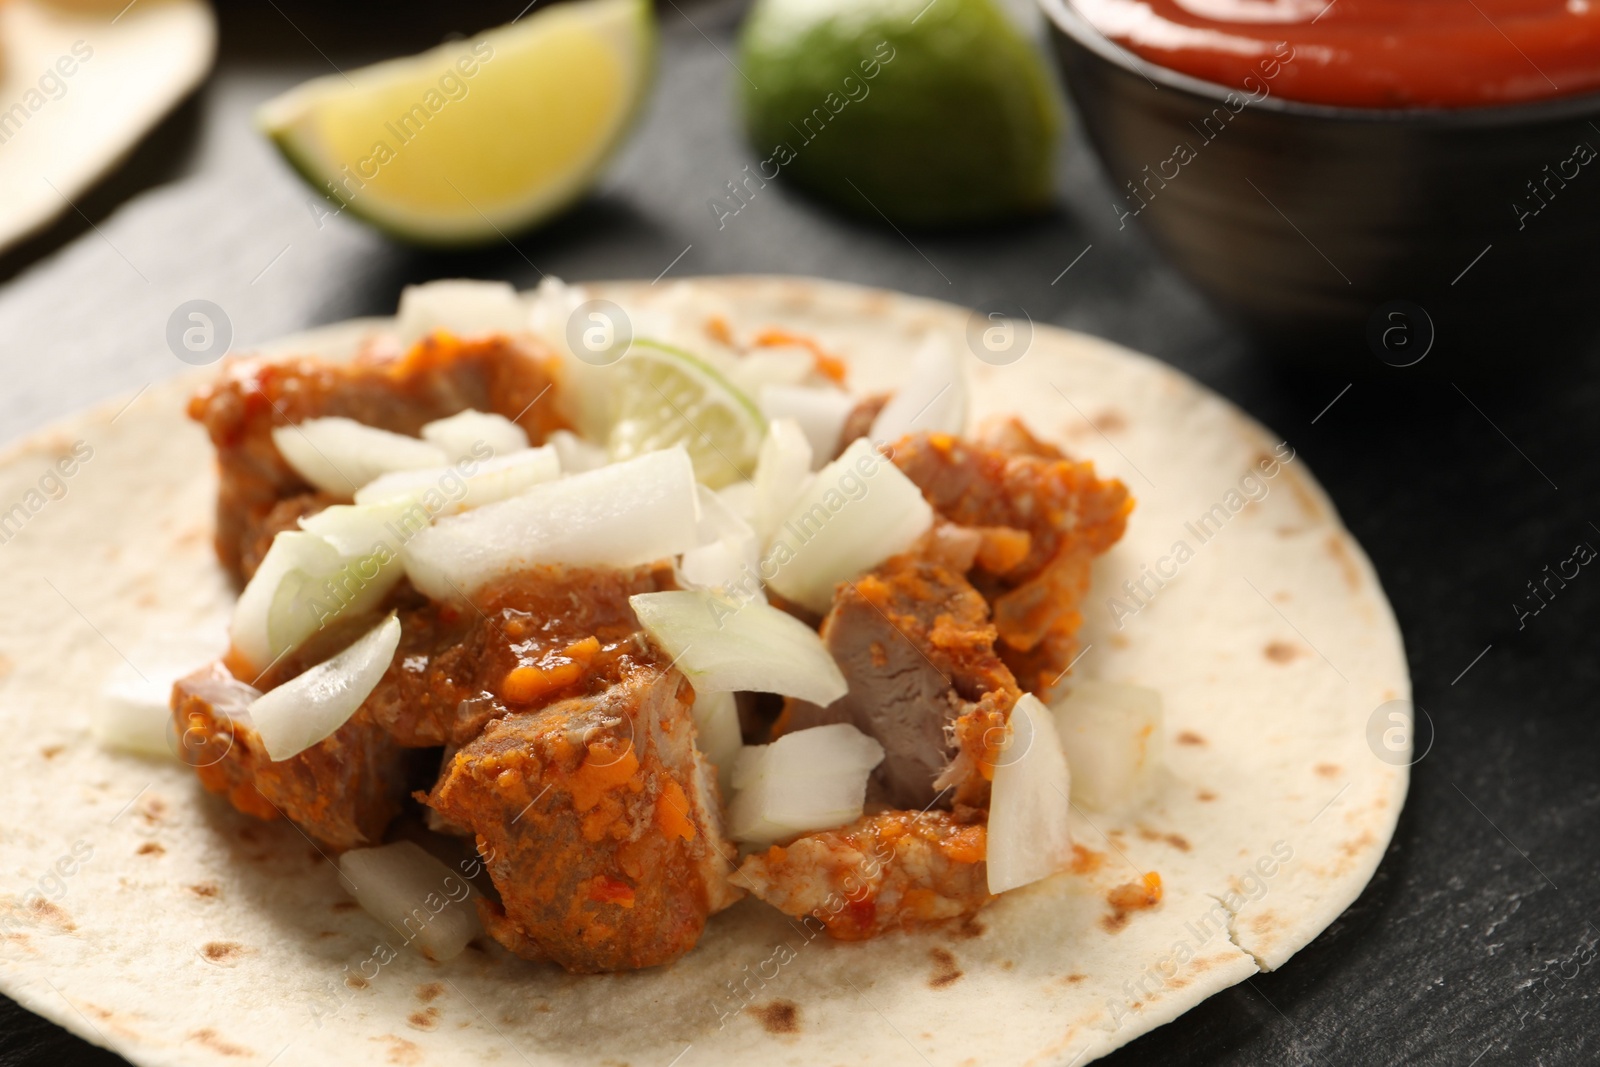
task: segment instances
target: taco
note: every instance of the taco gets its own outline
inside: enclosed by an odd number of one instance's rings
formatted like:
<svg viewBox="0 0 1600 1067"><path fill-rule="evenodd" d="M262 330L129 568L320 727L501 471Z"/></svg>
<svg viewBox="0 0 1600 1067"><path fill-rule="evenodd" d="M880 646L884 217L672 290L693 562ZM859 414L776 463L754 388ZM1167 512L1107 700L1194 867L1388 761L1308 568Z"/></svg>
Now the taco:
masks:
<svg viewBox="0 0 1600 1067"><path fill-rule="evenodd" d="M409 289L398 317L323 328L60 425L15 448L0 464L7 573L16 576L0 619L0 710L9 729L0 990L140 1064L332 1057L346 1061L587 1063L695 1060L1089 1062L1255 972L1280 967L1356 898L1383 855L1407 787L1406 742L1372 744L1368 725L1410 694L1398 630L1370 566L1293 450L1169 367L1086 337L889 293L792 278L707 279L673 285L545 283L531 295L469 282Z"/></svg>

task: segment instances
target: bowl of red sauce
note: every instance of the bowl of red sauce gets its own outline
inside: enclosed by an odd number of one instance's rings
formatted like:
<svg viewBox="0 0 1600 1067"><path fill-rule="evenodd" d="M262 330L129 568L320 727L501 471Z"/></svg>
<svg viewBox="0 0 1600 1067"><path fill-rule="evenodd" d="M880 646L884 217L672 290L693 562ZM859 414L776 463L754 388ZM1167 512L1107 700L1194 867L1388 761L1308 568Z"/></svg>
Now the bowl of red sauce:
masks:
<svg viewBox="0 0 1600 1067"><path fill-rule="evenodd" d="M1473 363L1576 345L1594 333L1600 268L1600 0L1042 0L1065 79L1114 190L1104 209L1119 228L1141 227L1196 286L1269 345L1395 365Z"/></svg>

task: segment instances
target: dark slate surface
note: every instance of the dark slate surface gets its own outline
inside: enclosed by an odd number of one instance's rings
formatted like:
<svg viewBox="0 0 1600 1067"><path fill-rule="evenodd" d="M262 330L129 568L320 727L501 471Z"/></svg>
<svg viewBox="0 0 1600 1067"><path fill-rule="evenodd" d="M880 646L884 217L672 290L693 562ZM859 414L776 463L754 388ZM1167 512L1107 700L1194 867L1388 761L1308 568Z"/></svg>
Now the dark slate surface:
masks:
<svg viewBox="0 0 1600 1067"><path fill-rule="evenodd" d="M664 4L662 76L642 127L591 200L549 230L477 254L442 256L400 248L345 220L316 226L307 195L248 124L253 105L299 80L510 19L521 4L484 4L468 24L411 1L365 17L326 15L326 5L280 0L223 7L223 57L210 83L141 147L119 175L79 203L84 212L0 261L0 438L11 439L67 412L181 370L162 342L166 317L182 301L204 297L227 309L239 347L307 326L391 310L402 284L461 273L533 284L540 270L575 279L736 272L810 273L972 304L1005 297L1037 319L1084 330L1153 354L1196 376L1287 438L1314 469L1376 564L1403 627L1418 700L1437 728L1386 860L1361 900L1282 970L1231 989L1104 1062L1109 1064L1425 1064L1458 1067L1600 1061L1600 890L1596 624L1600 576L1587 566L1536 615L1517 618L1529 581L1569 557L1580 540L1600 546L1598 351L1508 351L1493 371L1466 378L1444 346L1405 371L1354 351L1336 368L1299 370L1293 352L1255 353L1158 260L1136 229L1117 230L1110 187L1075 134L1063 147L1055 214L1002 230L954 236L909 235L844 220L772 184L719 230L705 201L753 157L735 133L730 39L743 5L736 1ZM0 1064L121 1063L0 1000ZM1569 208L1597 210L1591 189Z"/></svg>

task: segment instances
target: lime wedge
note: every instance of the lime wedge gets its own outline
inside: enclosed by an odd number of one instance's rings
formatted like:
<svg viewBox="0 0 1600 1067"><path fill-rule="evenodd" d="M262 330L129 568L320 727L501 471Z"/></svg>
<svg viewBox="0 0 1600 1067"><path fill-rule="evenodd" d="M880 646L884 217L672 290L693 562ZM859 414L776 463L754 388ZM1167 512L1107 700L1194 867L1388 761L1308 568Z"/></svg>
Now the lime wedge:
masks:
<svg viewBox="0 0 1600 1067"><path fill-rule="evenodd" d="M767 427L757 406L710 364L689 352L656 342L636 339L615 369L620 376L613 398L615 416L606 444L614 462L680 444L689 452L698 480L714 489L750 476Z"/></svg>
<svg viewBox="0 0 1600 1067"><path fill-rule="evenodd" d="M574 201L590 186L638 112L652 75L657 33L649 0L580 0L551 7L518 22L414 56L313 80L265 104L258 114L259 124L306 180L333 199L328 215L346 210L404 239L424 244L461 245L493 241L544 220Z"/></svg>

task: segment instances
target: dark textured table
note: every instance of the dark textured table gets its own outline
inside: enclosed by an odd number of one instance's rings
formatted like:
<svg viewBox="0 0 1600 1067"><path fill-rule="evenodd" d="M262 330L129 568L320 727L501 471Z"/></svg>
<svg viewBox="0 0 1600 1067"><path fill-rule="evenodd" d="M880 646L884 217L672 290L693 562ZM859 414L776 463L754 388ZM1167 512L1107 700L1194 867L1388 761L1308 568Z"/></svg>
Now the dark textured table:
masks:
<svg viewBox="0 0 1600 1067"><path fill-rule="evenodd" d="M753 157L736 134L730 56L740 1L664 4L661 77L641 128L590 200L548 230L471 255L432 255L396 246L344 219L317 225L309 196L249 125L253 105L296 81L509 20L522 4L484 4L466 21L412 2L329 16L326 5L280 0L223 6L221 56L214 77L61 226L0 260L0 439L11 439L65 413L181 370L162 341L169 312L194 297L217 302L233 321L236 348L316 324L392 310L402 284L463 274L534 284L541 271L575 279L739 272L797 272L883 286L971 305L1005 297L1038 320L1087 331L1156 355L1205 382L1287 438L1308 460L1374 561L1403 627L1419 704L1436 724L1436 743L1415 767L1410 798L1379 874L1355 905L1281 971L1240 984L1105 1061L1109 1064L1429 1064L1463 1066L1600 1063L1600 803L1597 640L1600 576L1586 566L1534 615L1527 585L1586 541L1599 547L1600 351L1506 351L1498 369L1469 378L1453 370L1447 346L1411 369L1389 368L1364 351L1320 372L1296 369L1293 353L1256 354L1158 259L1136 228L1117 229L1112 190L1076 134L1063 146L1055 213L1021 225L958 236L909 234L843 219L772 183L720 227L706 202ZM121 1063L0 999L0 1064ZM1593 188L1567 207L1600 211Z"/></svg>

